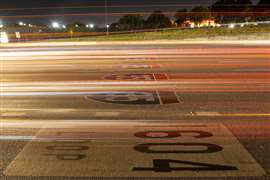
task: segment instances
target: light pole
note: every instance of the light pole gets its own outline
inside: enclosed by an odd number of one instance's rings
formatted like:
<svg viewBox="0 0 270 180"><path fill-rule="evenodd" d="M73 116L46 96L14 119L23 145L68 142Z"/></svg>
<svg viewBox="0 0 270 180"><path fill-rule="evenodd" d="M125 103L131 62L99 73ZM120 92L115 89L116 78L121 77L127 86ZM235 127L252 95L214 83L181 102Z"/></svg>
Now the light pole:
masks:
<svg viewBox="0 0 270 180"><path fill-rule="evenodd" d="M105 5L104 8L105 6L105 17L106 31L106 35L108 36L109 35L109 31L108 18L108 4L107 0L104 1Z"/></svg>
<svg viewBox="0 0 270 180"><path fill-rule="evenodd" d="M212 14L212 12L213 0L210 0L210 9L209 7L210 13L210 19L212 20L213 19Z"/></svg>
<svg viewBox="0 0 270 180"><path fill-rule="evenodd" d="M108 23L106 26L106 31L107 29L106 33L107 37L109 34L109 29L110 25Z"/></svg>
<svg viewBox="0 0 270 180"><path fill-rule="evenodd" d="M107 0L105 0L104 4L105 2L105 7L104 5L105 9L105 23L107 26L108 22L108 5Z"/></svg>

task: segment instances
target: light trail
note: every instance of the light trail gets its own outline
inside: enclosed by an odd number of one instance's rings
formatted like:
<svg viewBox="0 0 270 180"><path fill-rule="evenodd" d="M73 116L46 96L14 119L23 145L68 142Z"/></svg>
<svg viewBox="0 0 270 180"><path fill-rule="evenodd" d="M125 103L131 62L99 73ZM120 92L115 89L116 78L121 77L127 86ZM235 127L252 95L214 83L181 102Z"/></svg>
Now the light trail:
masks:
<svg viewBox="0 0 270 180"><path fill-rule="evenodd" d="M40 47L55 47L82 46L87 46L108 45L158 45L156 44L163 45L230 45L249 45L247 46L253 45L264 46L262 45L269 46L270 44L270 40L266 39L267 40L240 40L242 41L236 40L205 40L201 39L199 40L172 40L146 41L118 41L120 42L114 41L108 41L104 42L100 41L89 41L75 42L77 41L71 42L34 42L20 43L16 43L0 44L0 47L6 48L10 48L35 47L35 48Z"/></svg>
<svg viewBox="0 0 270 180"><path fill-rule="evenodd" d="M106 50L97 49L89 50L77 48L65 50L66 46L51 50L34 47L35 51L27 48L23 45L18 52L10 52L0 51L3 61L1 61L5 67L2 88L4 88L3 96L37 96L46 95L50 96L61 95L81 95L93 91L98 91L115 90L119 91L126 90L138 90L140 86L144 90L152 90L156 89L165 90L173 90L181 92L265 92L269 92L270 76L270 72L261 72L263 67L266 69L269 65L268 58L270 54L267 47L263 46L253 47L208 47L207 49L199 47L193 47L161 49L127 49ZM82 70L88 71L92 71L96 68L102 68L104 70L109 67L113 69L116 62L120 64L134 63L149 63L158 62L165 67L159 71L163 72L174 67L180 71L189 68L195 70L206 68L237 68L227 72L197 73L166 73L168 78L155 81L132 79L105 79L106 76L114 73L98 73L98 70L94 73L83 73ZM20 70L21 67L26 71L32 68L39 73L26 73ZM62 66L66 67L68 72L57 72ZM42 72L43 69L47 71L55 69L55 72ZM232 72L237 70L245 72ZM31 48L35 43L30 43ZM21 45L15 45L16 48ZM240 66L245 69L239 69ZM124 72L124 68L120 70ZM254 69L254 72L249 70ZM178 62L177 64L171 62Z"/></svg>
<svg viewBox="0 0 270 180"><path fill-rule="evenodd" d="M167 55L165 56L169 57L172 55L199 55L242 55L240 54L249 55L257 54L264 55L268 55L270 56L269 48L255 48L257 49L251 48L234 48L230 49L218 48L212 48L208 50L206 50L202 48L197 48L195 52L194 49L184 48L186 49L181 49L159 50L155 50L155 52L152 51L154 50L119 50L115 51L109 50L76 50L76 48L73 52L67 51L60 51L62 50L54 51L32 51L6 52L0 51L0 55L5 61L5 58L12 57L24 57L28 56L37 57L46 55L47 56L56 56L60 54L63 56L64 55L76 55L80 54L80 56L83 55L100 55L104 57L104 55L109 55L109 57L111 57L117 55L125 56L128 55L145 55L143 56L152 55Z"/></svg>
<svg viewBox="0 0 270 180"><path fill-rule="evenodd" d="M72 87L59 88L59 87L39 89L35 87L25 88L19 89L17 88L12 91L6 90L2 95L2 97L30 96L69 96L76 95L80 96L93 95L99 94L103 92L105 93L116 92L143 92L159 90L160 91L174 91L180 93L227 93L240 92L244 93L249 92L265 93L269 93L270 89L269 85L267 86L261 86L257 85L256 87L250 86L241 86L231 87L219 85L211 87L207 86L208 85L202 86L197 85L195 86L176 87L168 86L161 86L157 88L156 86L139 88L136 84L136 86L129 85L129 87L104 87L104 85L100 87L80 87L79 89Z"/></svg>
<svg viewBox="0 0 270 180"><path fill-rule="evenodd" d="M72 63L72 59L73 60L92 60L94 64L99 62L102 63L111 63L107 61L109 60L115 62L115 61L130 62L143 62L143 59L140 60L140 58L145 58L145 60L151 60L151 62L160 62L159 58L168 60L173 59L177 59L177 58L182 61L189 61L193 59L200 58L207 61L207 58L215 58L230 59L231 56L228 54L218 55L205 54L204 53L203 58L201 54L189 54L183 55L185 54L179 55L164 55L160 54L158 59L156 55L112 55L114 56L106 55L99 55L71 56L73 55L65 56L49 56L41 56L43 55L37 56L1 56L3 57L1 61L1 62L8 63L7 61L44 61L44 62L49 61L64 60L67 62ZM245 58L253 58L251 59L255 61L255 59L262 58L267 59L269 55L267 54L263 55L251 54L249 55L245 55ZM243 55L239 54L235 54L233 59L244 59ZM91 61L90 62L87 63L91 63Z"/></svg>

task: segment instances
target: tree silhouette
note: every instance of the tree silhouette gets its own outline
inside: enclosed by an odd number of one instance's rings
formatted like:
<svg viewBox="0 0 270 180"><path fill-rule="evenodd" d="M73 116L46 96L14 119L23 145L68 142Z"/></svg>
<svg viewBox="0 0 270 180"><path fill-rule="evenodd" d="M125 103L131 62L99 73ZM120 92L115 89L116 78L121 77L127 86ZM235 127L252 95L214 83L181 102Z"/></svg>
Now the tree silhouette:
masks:
<svg viewBox="0 0 270 180"><path fill-rule="evenodd" d="M249 0L218 0L214 5L213 3L212 9L211 7L214 16L218 22L223 23L242 22L246 21L251 18L251 14L253 7L252 2ZM242 14L237 14L237 13L241 13Z"/></svg>
<svg viewBox="0 0 270 180"><path fill-rule="evenodd" d="M86 25L80 22L75 22L71 24L69 24L67 25L67 29L70 30L74 31L75 32L84 32L89 30L86 28Z"/></svg>
<svg viewBox="0 0 270 180"><path fill-rule="evenodd" d="M111 32L120 31L120 24L117 22L113 23L112 23L109 28L110 33Z"/></svg>
<svg viewBox="0 0 270 180"><path fill-rule="evenodd" d="M144 19L141 15L137 15L131 14L129 15L125 15L124 17L120 18L119 23L119 28L122 30L131 30L142 29L144 26Z"/></svg>
<svg viewBox="0 0 270 180"><path fill-rule="evenodd" d="M155 29L160 28L167 28L172 26L172 24L169 18L164 15L162 11L155 11L147 18L146 23L146 27L149 28Z"/></svg>
<svg viewBox="0 0 270 180"><path fill-rule="evenodd" d="M255 18L253 19L260 21L270 21L270 1L268 0L260 0L256 6L254 8L254 14Z"/></svg>
<svg viewBox="0 0 270 180"><path fill-rule="evenodd" d="M210 12L208 8L203 6L199 6L195 7L191 10L190 15L190 19L196 23L198 23L202 21L202 20L209 19L210 17Z"/></svg>
<svg viewBox="0 0 270 180"><path fill-rule="evenodd" d="M185 22L185 21L189 19L189 14L187 9L180 9L182 10L178 10L175 15L174 18L175 16L176 22L178 25L178 26Z"/></svg>

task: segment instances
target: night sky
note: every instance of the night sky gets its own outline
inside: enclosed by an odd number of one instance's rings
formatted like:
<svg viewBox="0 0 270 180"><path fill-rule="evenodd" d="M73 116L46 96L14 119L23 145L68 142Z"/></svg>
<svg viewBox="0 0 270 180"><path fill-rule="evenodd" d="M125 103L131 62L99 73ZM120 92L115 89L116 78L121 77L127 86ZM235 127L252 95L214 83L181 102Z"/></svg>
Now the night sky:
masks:
<svg viewBox="0 0 270 180"><path fill-rule="evenodd" d="M0 21L6 23L22 21L23 20L28 23L35 22L45 23L49 23L53 21L59 21L63 23L68 23L76 21L81 21L85 23L94 23L102 26L106 24L104 14L105 10L104 6L105 4L105 0L1 0L0 9L0 16L18 16L15 18L6 18L2 17ZM150 12L158 10L169 12L174 12L178 10L183 8L190 9L195 6L201 5L205 6L209 6L213 0L108 0L108 13L125 13L146 12ZM69 16L35 17L32 15L51 15L53 14L91 14L93 15L75 16ZM121 15L108 15L108 23L116 21ZM19 17L22 15L30 15L27 17ZM253 0L253 3L257 3L259 0ZM23 9L25 8L40 8L38 9Z"/></svg>

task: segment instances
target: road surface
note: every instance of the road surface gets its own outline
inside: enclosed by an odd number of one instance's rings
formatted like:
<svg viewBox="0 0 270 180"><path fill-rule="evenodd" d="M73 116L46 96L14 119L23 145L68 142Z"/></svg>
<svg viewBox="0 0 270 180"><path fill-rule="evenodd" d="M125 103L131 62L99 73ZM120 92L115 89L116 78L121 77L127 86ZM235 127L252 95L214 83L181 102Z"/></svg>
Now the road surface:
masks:
<svg viewBox="0 0 270 180"><path fill-rule="evenodd" d="M270 71L270 57L269 46L265 45L210 44L168 45L120 45L46 46L36 47L19 46L0 47L1 77L1 133L0 140L1 148L0 179L62 179L66 178L79 179L103 177L112 179L133 177L147 179L163 178L208 179L270 179L270 118Z"/></svg>

